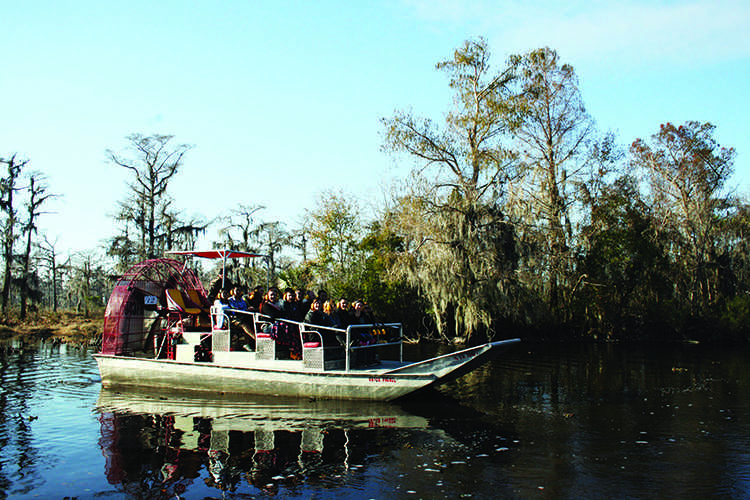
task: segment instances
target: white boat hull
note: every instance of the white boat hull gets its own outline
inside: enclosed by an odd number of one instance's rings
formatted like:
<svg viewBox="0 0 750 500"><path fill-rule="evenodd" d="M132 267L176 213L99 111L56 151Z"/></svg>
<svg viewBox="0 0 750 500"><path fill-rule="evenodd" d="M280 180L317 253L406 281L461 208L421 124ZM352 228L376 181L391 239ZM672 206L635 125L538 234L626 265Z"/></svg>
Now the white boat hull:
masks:
<svg viewBox="0 0 750 500"><path fill-rule="evenodd" d="M172 389L182 389L230 394L235 393L273 395L328 399L348 399L389 401L463 373L474 368L491 357L500 347L517 342L518 338L499 342L493 342L417 363L384 362L376 367L367 369L313 371L305 370L301 361L283 360L254 360L249 352L246 362L232 364L216 362L189 362L165 359L154 359L98 354L94 356L98 364L103 387L132 386Z"/></svg>

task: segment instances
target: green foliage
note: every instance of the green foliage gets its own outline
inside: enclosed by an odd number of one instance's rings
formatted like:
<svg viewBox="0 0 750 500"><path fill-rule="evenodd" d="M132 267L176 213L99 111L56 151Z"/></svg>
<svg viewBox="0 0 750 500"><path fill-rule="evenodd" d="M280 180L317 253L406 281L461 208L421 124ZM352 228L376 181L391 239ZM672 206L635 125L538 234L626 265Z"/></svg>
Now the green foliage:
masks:
<svg viewBox="0 0 750 500"><path fill-rule="evenodd" d="M543 299L547 313L555 323L570 321L570 303L582 277L575 267L574 256L579 237L574 220L584 211L581 193L587 191L591 164L601 160L601 151L596 149L600 142L596 141L593 122L586 112L575 72L570 65L561 63L556 52L548 48L542 48L515 57L518 61L519 104L523 110L515 136L518 150L520 177L513 187L514 203L513 214L520 224L522 237L530 254L522 263L521 275L524 283Z"/></svg>
<svg viewBox="0 0 750 500"><path fill-rule="evenodd" d="M733 297L727 302L726 307L722 313L720 319L720 323L722 330L728 332L728 336L729 340L738 341L750 341L750 293L746 292Z"/></svg>
<svg viewBox="0 0 750 500"><path fill-rule="evenodd" d="M669 303L672 298L672 289L668 284L671 271L669 260L657 240L652 216L649 209L640 198L635 180L631 177L625 176L615 181L603 195L592 203L590 224L583 231L587 239L586 251L581 254L580 271L585 277L582 289L575 302L577 317L584 322L589 331L607 337L642 328L644 324L652 322L655 316L665 314L660 305Z"/></svg>
<svg viewBox="0 0 750 500"><path fill-rule="evenodd" d="M393 215L402 246L392 268L424 297L442 335L463 334L491 337L495 325L523 322L600 337L645 336L676 339L687 335L696 318L713 317L723 300L748 290L747 210L722 192L732 169L734 150L720 147L713 138L714 126L691 121L681 126L663 125L650 143L638 139L630 149L630 164L624 162L611 134L599 137L585 109L573 67L560 62L556 51L546 48L511 57L505 70L489 78L489 54L485 41L468 41L437 69L448 73L456 97L443 126L402 112L385 121L385 149L405 154L416 162L409 189L397 199Z"/></svg>
<svg viewBox="0 0 750 500"><path fill-rule="evenodd" d="M280 288L285 288L289 287L294 289L299 288L306 290L313 289L315 284L313 271L308 263L303 262L297 265L288 267L278 274L277 278L277 282Z"/></svg>
<svg viewBox="0 0 750 500"><path fill-rule="evenodd" d="M493 74L489 64L490 54L485 40L468 41L455 51L452 58L438 64L437 69L446 72L455 92L453 109L448 112L443 126L437 127L430 119L418 119L406 113L397 113L393 118L382 120L386 129L385 148L395 153L404 153L417 162L411 189L398 200L394 211L396 232L404 239L404 249L397 262L398 274L422 294L433 312L436 325L443 336L458 335L469 339L479 332L491 338L493 320L498 311L508 312L516 261L512 227L506 217L503 208L506 184L515 177L515 155L507 149L505 142L510 132L517 126L519 109L511 87L515 77L515 63L511 61L504 70Z"/></svg>
<svg viewBox="0 0 750 500"><path fill-rule="evenodd" d="M659 132L653 135L650 142L637 139L630 148L633 164L644 172L648 180L649 204L656 212L656 230L669 238L672 247L671 258L677 268L687 270L673 275L678 299L696 316L709 311L719 300L719 257L726 251L716 245L722 240L719 231L725 218L722 212L732 203L723 192L724 186L733 170L734 149L720 147L713 138L714 125L690 121L677 127L669 123L661 126Z"/></svg>
<svg viewBox="0 0 750 500"><path fill-rule="evenodd" d="M515 299L517 292L517 285L514 276L519 256L517 252L513 226L505 221L500 207L472 202L458 196L450 196L442 205L431 207L407 202L399 216L402 224L401 229L406 236L406 250L400 257L397 268L410 285L418 288L432 308L436 323L444 336L457 332L469 337L481 331L482 336L493 337L493 321L498 315L515 316L517 311ZM411 214L421 214L421 221L418 225Z"/></svg>
<svg viewBox="0 0 750 500"><path fill-rule="evenodd" d="M310 212L309 240L315 252L315 258L311 260L310 265L313 270L318 286L325 288L333 297L358 292L360 288L361 275L364 256L359 247L359 241L363 227L362 217L358 205L341 193L325 192L319 197L317 207Z"/></svg>
<svg viewBox="0 0 750 500"><path fill-rule="evenodd" d="M399 253L403 251L404 245L403 239L395 233L386 220L375 221L368 226L367 233L360 243L360 248L366 256L359 291L352 290L349 296L364 298L372 307L377 317L383 322L399 322L403 324L407 335L419 336L429 335L430 331L423 331L425 305L417 290L404 280L397 277L392 271Z"/></svg>

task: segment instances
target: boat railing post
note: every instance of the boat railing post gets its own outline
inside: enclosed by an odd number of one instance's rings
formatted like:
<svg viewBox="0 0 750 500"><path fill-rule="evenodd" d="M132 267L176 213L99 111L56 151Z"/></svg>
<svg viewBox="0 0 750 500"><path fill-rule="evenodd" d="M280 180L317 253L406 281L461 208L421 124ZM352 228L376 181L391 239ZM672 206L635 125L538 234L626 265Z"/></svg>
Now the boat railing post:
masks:
<svg viewBox="0 0 750 500"><path fill-rule="evenodd" d="M350 339L351 325L347 326L346 334L345 357L345 371L348 372L350 371Z"/></svg>
<svg viewBox="0 0 750 500"><path fill-rule="evenodd" d="M399 345L400 357L399 361L403 363L403 336L402 338L403 332L403 327L401 323L399 323Z"/></svg>

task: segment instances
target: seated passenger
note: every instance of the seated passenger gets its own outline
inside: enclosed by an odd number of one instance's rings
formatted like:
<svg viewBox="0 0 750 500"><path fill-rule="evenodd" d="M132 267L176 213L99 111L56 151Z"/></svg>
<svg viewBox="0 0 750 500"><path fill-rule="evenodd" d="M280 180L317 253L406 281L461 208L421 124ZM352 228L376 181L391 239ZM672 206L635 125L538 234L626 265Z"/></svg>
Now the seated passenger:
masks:
<svg viewBox="0 0 750 500"><path fill-rule="evenodd" d="M310 290L306 291L300 290L298 291L302 294L302 298L297 300L301 301L300 302L302 311L300 313L304 316L310 309L312 302L315 298L315 294Z"/></svg>
<svg viewBox="0 0 750 500"><path fill-rule="evenodd" d="M371 308L361 299L359 299L354 302L353 307L353 311L351 315L351 324L372 324L375 322L373 317Z"/></svg>
<svg viewBox="0 0 750 500"><path fill-rule="evenodd" d="M285 346L289 348L289 355L291 359L301 359L301 342L297 325L278 320L285 319L283 304L278 295L278 289L274 287L270 287L266 296L266 298L261 305L260 310L260 314L271 320L271 324L267 325L263 328L270 333L278 346Z"/></svg>
<svg viewBox="0 0 750 500"><path fill-rule="evenodd" d="M218 291L214 301L214 306L219 306L225 308L229 308L228 302L228 298L230 294L229 290L225 289L222 289Z"/></svg>
<svg viewBox="0 0 750 500"><path fill-rule="evenodd" d="M229 290L224 289L219 292L214 303L214 307L220 308L224 314L216 318L215 327L219 329L225 328L225 317L228 322L229 328L232 334L232 338L231 342L233 346L240 345L244 345L246 338L241 336L240 331L254 340L255 334L250 316L233 314L231 310L240 308L232 306L232 296Z"/></svg>
<svg viewBox="0 0 750 500"><path fill-rule="evenodd" d="M274 320L281 318L283 317L282 305L279 299L278 293L278 289L274 287L270 287L266 296L265 300L261 303L259 311L262 315Z"/></svg>
<svg viewBox="0 0 750 500"><path fill-rule="evenodd" d="M351 311L349 308L348 300L342 297L338 302L337 306L334 312L335 316L335 321L342 327L340 328L345 328L351 324Z"/></svg>
<svg viewBox="0 0 750 500"><path fill-rule="evenodd" d="M282 303L282 309L284 318L294 321L300 321L304 320L300 302L297 301L295 293L292 288L285 288L284 297Z"/></svg>
<svg viewBox="0 0 750 500"><path fill-rule="evenodd" d="M235 313L230 313L232 325L241 329L245 334L254 339L255 338L254 325L253 320L251 315L242 313L242 311L248 311L248 307L246 302L244 299L244 286L238 285L232 288L228 301L229 308L235 311L240 311ZM234 339L240 342L244 341L244 338Z"/></svg>
<svg viewBox="0 0 750 500"><path fill-rule="evenodd" d="M241 285L237 285L231 289L231 294L228 300L229 307L233 309L240 310L248 310L248 306L244 298L244 289Z"/></svg>
<svg viewBox="0 0 750 500"><path fill-rule="evenodd" d="M314 325L333 327L335 326L330 316L323 311L323 302L318 298L314 298L311 303L310 308L305 317L305 322Z"/></svg>
<svg viewBox="0 0 750 500"><path fill-rule="evenodd" d="M330 319L333 325L338 328L342 328L342 325L338 318L336 314L336 308L332 301L328 300L323 303L323 311Z"/></svg>
<svg viewBox="0 0 750 500"><path fill-rule="evenodd" d="M247 301L248 310L255 312L259 312L261 305L263 301L263 286L256 286Z"/></svg>
<svg viewBox="0 0 750 500"><path fill-rule="evenodd" d="M226 310L230 308L228 301L229 291L222 289L217 292L216 297L214 303L214 307L221 310L224 314L217 316L216 321L215 327L219 329L223 328L224 323L224 319L226 316Z"/></svg>
<svg viewBox="0 0 750 500"><path fill-rule="evenodd" d="M319 298L315 298L311 303L310 308L305 317L304 322L309 324L324 327L318 330L322 337L324 345L328 346L340 344L345 346L345 336L340 332L328 330L328 328L336 328L335 324L329 315L324 312L322 302Z"/></svg>
<svg viewBox="0 0 750 500"><path fill-rule="evenodd" d="M350 317L350 325L367 325L374 324L375 321L370 308L363 300L359 299L354 302L353 312ZM375 342L374 338L370 333L363 329L355 329L352 336L352 340L360 345L368 345Z"/></svg>

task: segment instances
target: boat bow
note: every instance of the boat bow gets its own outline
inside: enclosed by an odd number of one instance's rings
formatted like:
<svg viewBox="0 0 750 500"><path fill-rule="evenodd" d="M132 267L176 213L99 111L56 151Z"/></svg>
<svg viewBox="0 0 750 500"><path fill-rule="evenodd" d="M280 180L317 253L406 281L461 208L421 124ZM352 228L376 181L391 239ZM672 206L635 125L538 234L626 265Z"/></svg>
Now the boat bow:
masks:
<svg viewBox="0 0 750 500"><path fill-rule="evenodd" d="M411 374L415 375L430 374L436 376L432 385L448 381L467 373L482 364L488 361L507 346L520 342L519 338L488 343L414 363L385 372L383 375L402 375Z"/></svg>

